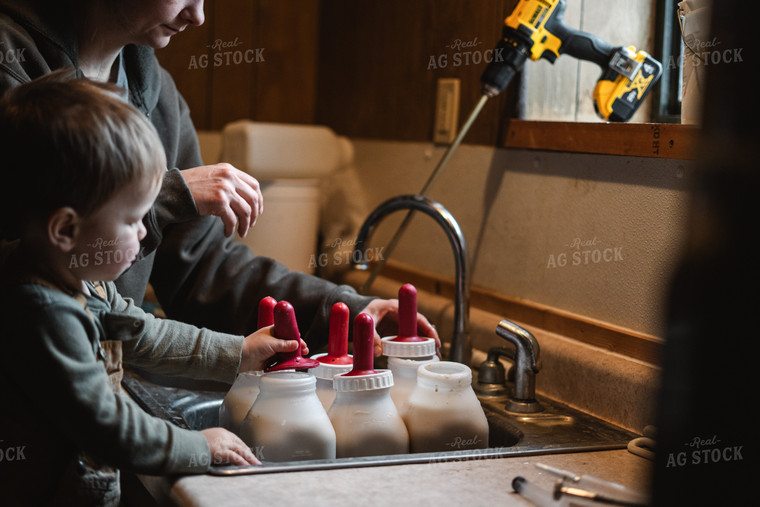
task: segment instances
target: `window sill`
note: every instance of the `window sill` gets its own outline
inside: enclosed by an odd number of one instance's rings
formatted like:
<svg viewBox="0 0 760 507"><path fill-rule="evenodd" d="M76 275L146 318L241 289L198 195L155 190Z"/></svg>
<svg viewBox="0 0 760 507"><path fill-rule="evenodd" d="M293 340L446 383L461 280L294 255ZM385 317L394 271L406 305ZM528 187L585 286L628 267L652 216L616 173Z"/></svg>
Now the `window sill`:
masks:
<svg viewBox="0 0 760 507"><path fill-rule="evenodd" d="M650 123L592 123L513 120L509 121L504 147L509 148L615 155L677 159L691 159L699 128L693 125Z"/></svg>

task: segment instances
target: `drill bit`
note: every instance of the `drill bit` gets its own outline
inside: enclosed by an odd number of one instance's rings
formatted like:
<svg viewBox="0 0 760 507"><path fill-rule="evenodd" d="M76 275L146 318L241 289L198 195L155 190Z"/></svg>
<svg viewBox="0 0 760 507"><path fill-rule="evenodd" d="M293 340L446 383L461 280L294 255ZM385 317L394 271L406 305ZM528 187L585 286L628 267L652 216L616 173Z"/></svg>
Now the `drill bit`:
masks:
<svg viewBox="0 0 760 507"><path fill-rule="evenodd" d="M483 94L458 133L428 178L420 193L423 197L432 185L457 148L484 106L489 97L487 94ZM366 294L374 281L384 266L391 253L395 248L402 234L409 224L415 211L411 209L405 217L386 247L381 257L375 265L372 271L360 290L361 293Z"/></svg>

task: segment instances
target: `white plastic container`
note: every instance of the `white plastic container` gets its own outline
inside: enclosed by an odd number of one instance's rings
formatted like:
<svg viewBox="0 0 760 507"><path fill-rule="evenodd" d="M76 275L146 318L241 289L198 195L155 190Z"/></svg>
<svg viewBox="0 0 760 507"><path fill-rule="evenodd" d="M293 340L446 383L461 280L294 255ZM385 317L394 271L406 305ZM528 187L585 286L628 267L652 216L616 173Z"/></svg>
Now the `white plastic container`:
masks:
<svg viewBox="0 0 760 507"><path fill-rule="evenodd" d="M273 258L293 271L301 271L312 275L318 263L317 254L320 196L319 180L283 180L260 182L266 211L257 220L255 227L251 228L245 237L236 236L236 240L245 244L258 255Z"/></svg>
<svg viewBox="0 0 760 507"><path fill-rule="evenodd" d="M348 163L344 146L347 140L339 137L329 128L324 126L285 124L239 120L226 125L222 133L219 161L227 162L257 179L261 185L266 211L258 219L255 227L250 230L245 238L238 239L259 255L274 258L292 270L313 273L317 264L321 181Z"/></svg>
<svg viewBox="0 0 760 507"><path fill-rule="evenodd" d="M241 425L240 435L244 442L254 449L259 460L275 462L322 459L332 459L336 457L336 434L328 416L315 392L316 380L314 376L304 372L282 371L264 374L261 378L259 395Z"/></svg>
<svg viewBox="0 0 760 507"><path fill-rule="evenodd" d="M354 368L349 372L337 375L333 379L333 385L336 392L336 397L328 413L336 433L336 452L338 458L398 454L409 453L409 437L404 423L390 395L390 389L393 384L393 373L389 370L373 370L373 352L374 326L373 319L368 314L362 313L354 320Z"/></svg>
<svg viewBox="0 0 760 507"><path fill-rule="evenodd" d="M225 396L219 410L219 425L229 430L238 435L240 434L240 427L242 423L252 406L259 393L259 381L264 372L258 371L251 371L238 374L235 381Z"/></svg>
<svg viewBox="0 0 760 507"><path fill-rule="evenodd" d="M409 452L409 437L407 429L390 396L390 387L393 383L392 373L388 370L376 370L375 374L358 377L347 377L343 374L336 376L333 381L336 392L336 397L328 413L336 433L336 454L338 458L398 454L405 454Z"/></svg>
<svg viewBox="0 0 760 507"><path fill-rule="evenodd" d="M438 356L429 356L416 359L410 358L388 357L387 361L388 367L393 376L393 385L390 389L390 395L400 415L403 416L407 408L408 398L417 383L417 371L420 366L433 362L439 361Z"/></svg>
<svg viewBox="0 0 760 507"><path fill-rule="evenodd" d="M487 448L489 433L488 423L483 410L471 386L472 374L469 367L458 362L441 361L425 364L418 369L416 386L409 396L407 408L404 418L410 437L410 452L440 452L467 449Z"/></svg>

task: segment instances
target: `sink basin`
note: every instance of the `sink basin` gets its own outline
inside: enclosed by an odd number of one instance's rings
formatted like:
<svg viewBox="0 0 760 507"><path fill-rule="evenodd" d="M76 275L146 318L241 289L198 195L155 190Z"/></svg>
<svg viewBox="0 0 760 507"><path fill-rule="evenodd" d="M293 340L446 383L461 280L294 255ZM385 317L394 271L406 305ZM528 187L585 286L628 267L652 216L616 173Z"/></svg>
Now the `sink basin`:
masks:
<svg viewBox="0 0 760 507"><path fill-rule="evenodd" d="M269 463L253 466L213 466L209 474L223 476L249 474L425 463L563 453L620 449L626 448L628 442L639 435L618 427L565 405L540 396L537 398L545 410L535 414L508 413L504 408L506 396L478 396L489 423L489 448L481 449L350 458ZM218 414L225 392L217 390L193 390L156 384L147 380L136 373L127 371L122 384L137 403L149 413L169 421L183 428L197 430L218 426Z"/></svg>

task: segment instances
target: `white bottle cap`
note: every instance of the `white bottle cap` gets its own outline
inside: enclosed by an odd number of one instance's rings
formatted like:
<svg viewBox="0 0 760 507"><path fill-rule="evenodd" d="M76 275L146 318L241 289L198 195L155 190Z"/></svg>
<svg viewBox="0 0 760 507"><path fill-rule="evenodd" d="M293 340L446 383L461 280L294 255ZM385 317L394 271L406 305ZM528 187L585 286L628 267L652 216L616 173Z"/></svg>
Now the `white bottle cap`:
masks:
<svg viewBox="0 0 760 507"><path fill-rule="evenodd" d="M355 375L339 374L333 377L333 386L336 392L354 392L374 390L393 387L393 376L391 370L374 370L376 372L364 375Z"/></svg>
<svg viewBox="0 0 760 507"><path fill-rule="evenodd" d="M393 341L398 337L394 336L381 338L383 349L383 355L390 357L417 358L436 355L436 345L434 338L429 338L419 341Z"/></svg>
<svg viewBox="0 0 760 507"><path fill-rule="evenodd" d="M350 364L338 364L322 363L321 360L319 366L309 369L308 372L316 377L316 378L324 380L332 380L335 375L351 371L353 366ZM319 358L327 355L327 353L312 355L311 358L319 360Z"/></svg>

